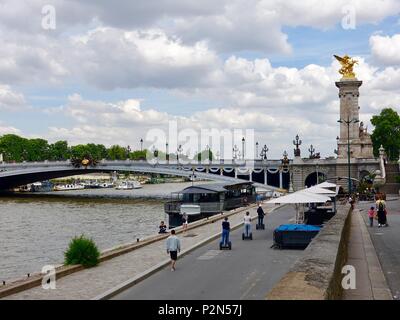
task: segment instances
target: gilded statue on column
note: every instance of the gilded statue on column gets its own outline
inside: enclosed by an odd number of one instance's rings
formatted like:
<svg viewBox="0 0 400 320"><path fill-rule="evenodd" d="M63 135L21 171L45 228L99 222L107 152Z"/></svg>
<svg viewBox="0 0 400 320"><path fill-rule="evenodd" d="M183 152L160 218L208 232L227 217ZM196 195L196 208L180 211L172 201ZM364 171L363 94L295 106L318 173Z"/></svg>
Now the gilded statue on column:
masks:
<svg viewBox="0 0 400 320"><path fill-rule="evenodd" d="M340 75L341 74L343 79L356 79L355 72L354 74L353 68L355 64L358 64L358 61L354 59L353 59L347 55L343 56L345 57L340 57L336 55L333 56L338 60L342 67L341 68L339 71Z"/></svg>

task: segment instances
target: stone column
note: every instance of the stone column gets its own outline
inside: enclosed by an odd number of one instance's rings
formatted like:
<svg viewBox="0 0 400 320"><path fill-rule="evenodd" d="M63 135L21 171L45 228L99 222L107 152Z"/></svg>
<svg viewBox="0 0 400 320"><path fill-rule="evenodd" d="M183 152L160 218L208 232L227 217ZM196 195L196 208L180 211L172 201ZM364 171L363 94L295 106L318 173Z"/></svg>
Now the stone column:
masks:
<svg viewBox="0 0 400 320"><path fill-rule="evenodd" d="M335 83L339 89L340 107L340 119L345 120L350 120L355 119L359 120L359 105L358 101L359 97L359 88L363 82L356 79L353 80L342 80ZM338 157L343 158L347 158L347 150L348 128L346 123L340 123L340 132L338 144ZM349 128L350 150L352 143L359 139L359 123L351 123ZM352 153L350 157L353 157Z"/></svg>

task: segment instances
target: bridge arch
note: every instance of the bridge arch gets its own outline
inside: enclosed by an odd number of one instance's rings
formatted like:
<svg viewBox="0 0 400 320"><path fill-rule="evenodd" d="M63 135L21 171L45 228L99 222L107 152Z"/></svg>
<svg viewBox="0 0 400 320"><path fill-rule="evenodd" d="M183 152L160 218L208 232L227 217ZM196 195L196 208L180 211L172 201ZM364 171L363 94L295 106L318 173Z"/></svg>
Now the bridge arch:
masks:
<svg viewBox="0 0 400 320"><path fill-rule="evenodd" d="M305 180L305 186L310 187L319 183L320 183L324 182L327 178L326 174L324 172L318 171L314 171L307 176ZM318 180L317 178L318 176Z"/></svg>

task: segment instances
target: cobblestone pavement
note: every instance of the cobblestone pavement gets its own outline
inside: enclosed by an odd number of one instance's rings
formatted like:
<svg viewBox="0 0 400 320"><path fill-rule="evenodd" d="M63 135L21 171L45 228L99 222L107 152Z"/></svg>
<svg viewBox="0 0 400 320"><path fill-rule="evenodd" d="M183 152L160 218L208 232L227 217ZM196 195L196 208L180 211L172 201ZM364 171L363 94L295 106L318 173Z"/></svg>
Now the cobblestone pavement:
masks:
<svg viewBox="0 0 400 320"><path fill-rule="evenodd" d="M143 273L152 267L169 259L165 249L165 240L161 240L133 251L101 263L96 267L77 272L57 280L55 289L46 290L41 287L37 287L18 293L8 296L3 299L58 299L91 299L124 282ZM215 222L204 225L188 231L186 236L178 235L181 240L182 248L184 250L208 238L221 232L221 227L220 222ZM232 225L241 223L243 218L243 209L237 213L230 216L229 219ZM272 205L263 205L264 210L268 212L275 206ZM251 216L256 216L256 208L249 208Z"/></svg>

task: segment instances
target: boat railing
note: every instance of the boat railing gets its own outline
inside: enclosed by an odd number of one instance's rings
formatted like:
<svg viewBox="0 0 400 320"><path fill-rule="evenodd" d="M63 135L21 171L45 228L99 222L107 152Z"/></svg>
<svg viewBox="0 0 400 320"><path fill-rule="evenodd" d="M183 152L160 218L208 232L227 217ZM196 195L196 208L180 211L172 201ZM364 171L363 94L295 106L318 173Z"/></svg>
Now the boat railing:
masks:
<svg viewBox="0 0 400 320"><path fill-rule="evenodd" d="M218 212L224 210L224 203L222 202L202 202L198 203L189 203L191 204L200 206L201 213L211 213ZM164 209L166 213L180 213L180 209L182 204L186 204L180 201L169 201L164 204Z"/></svg>

